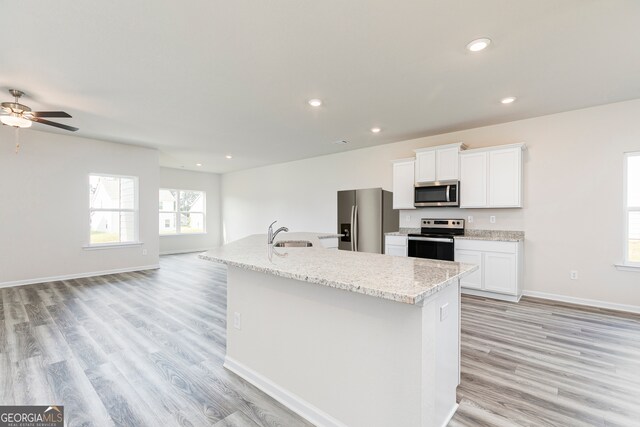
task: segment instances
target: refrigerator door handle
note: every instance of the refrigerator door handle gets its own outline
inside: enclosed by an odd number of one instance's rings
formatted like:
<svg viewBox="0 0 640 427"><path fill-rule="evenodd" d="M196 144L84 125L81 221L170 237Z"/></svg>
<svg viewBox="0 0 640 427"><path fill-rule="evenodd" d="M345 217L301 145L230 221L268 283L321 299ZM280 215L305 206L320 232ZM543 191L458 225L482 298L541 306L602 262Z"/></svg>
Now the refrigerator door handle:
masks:
<svg viewBox="0 0 640 427"><path fill-rule="evenodd" d="M352 205L350 221L350 231L351 237L350 239L351 251L354 251L355 238L354 235L354 212L355 206Z"/></svg>
<svg viewBox="0 0 640 427"><path fill-rule="evenodd" d="M358 249L358 205L355 205L354 222L354 233L353 237L355 241L355 250L357 253Z"/></svg>

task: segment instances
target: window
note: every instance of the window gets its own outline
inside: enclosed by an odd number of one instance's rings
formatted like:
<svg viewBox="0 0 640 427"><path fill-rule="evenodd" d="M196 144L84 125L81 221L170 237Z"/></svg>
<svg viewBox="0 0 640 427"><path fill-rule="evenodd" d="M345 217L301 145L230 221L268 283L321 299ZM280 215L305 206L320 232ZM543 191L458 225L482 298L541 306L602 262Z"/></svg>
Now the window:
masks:
<svg viewBox="0 0 640 427"><path fill-rule="evenodd" d="M159 194L159 235L195 234L206 232L205 221L205 216L206 196L205 192L200 191L165 189L160 189Z"/></svg>
<svg viewBox="0 0 640 427"><path fill-rule="evenodd" d="M634 152L625 154L625 209L625 265L640 266L640 152Z"/></svg>
<svg viewBox="0 0 640 427"><path fill-rule="evenodd" d="M138 241L138 199L137 195L138 187L137 177L112 176L91 174L90 179L90 245L126 243L133 243Z"/></svg>

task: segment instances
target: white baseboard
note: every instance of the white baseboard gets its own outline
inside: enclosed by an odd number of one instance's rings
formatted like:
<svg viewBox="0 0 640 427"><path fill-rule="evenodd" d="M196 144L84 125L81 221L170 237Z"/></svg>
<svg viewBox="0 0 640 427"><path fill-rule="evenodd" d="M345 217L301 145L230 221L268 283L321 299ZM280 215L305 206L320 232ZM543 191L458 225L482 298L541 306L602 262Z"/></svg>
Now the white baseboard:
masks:
<svg viewBox="0 0 640 427"><path fill-rule="evenodd" d="M188 253L203 252L207 251L211 248L201 248L199 249L190 249L172 250L162 251L158 254L163 255L184 254Z"/></svg>
<svg viewBox="0 0 640 427"><path fill-rule="evenodd" d="M495 299L512 302L519 302L521 296L510 295L491 292L473 289L465 288L461 288L462 295L463 294L478 296Z"/></svg>
<svg viewBox="0 0 640 427"><path fill-rule="evenodd" d="M457 403L455 403L447 417L445 421L442 425L441 427L447 427L451 419L452 419L456 412L459 406L459 404Z"/></svg>
<svg viewBox="0 0 640 427"><path fill-rule="evenodd" d="M580 298L561 295L535 291L524 290L523 295L538 298L552 300L569 303L600 308L636 313L640 313L640 306L615 303L606 302L604 301Z"/></svg>
<svg viewBox="0 0 640 427"><path fill-rule="evenodd" d="M311 423L319 427L347 427L346 425L304 400L292 393L284 389L275 383L242 364L227 356L223 366L258 388L279 402Z"/></svg>
<svg viewBox="0 0 640 427"><path fill-rule="evenodd" d="M154 264L152 265L142 266L108 270L100 271L88 272L65 275L36 278L5 282L0 282L0 288L19 286L41 283L89 277L100 276L112 274L123 273L156 269L160 268L160 264Z"/></svg>

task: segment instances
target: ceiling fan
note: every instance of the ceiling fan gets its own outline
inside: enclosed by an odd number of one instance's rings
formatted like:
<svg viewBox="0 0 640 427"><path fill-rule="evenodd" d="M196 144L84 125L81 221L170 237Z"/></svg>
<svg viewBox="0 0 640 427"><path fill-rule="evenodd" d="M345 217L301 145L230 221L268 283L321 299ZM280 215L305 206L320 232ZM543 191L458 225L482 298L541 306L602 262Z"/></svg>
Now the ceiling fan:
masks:
<svg viewBox="0 0 640 427"><path fill-rule="evenodd" d="M15 89L8 90L15 99L15 102L1 102L0 121L5 125L21 128L27 128L31 126L33 122L51 126L74 132L78 130L78 128L47 120L43 118L71 118L72 116L65 112L61 111L52 111L34 112L27 106L19 103L19 98L25 93Z"/></svg>

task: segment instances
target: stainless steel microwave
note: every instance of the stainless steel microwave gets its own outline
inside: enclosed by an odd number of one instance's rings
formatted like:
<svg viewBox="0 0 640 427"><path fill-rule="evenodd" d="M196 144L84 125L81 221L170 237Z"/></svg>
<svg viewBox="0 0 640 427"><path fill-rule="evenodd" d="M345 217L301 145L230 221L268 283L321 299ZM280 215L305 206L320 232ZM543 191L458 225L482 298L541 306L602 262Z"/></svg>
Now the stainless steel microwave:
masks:
<svg viewBox="0 0 640 427"><path fill-rule="evenodd" d="M441 181L439 182L415 185L415 192L414 205L417 207L430 207L453 206L459 206L459 181Z"/></svg>

